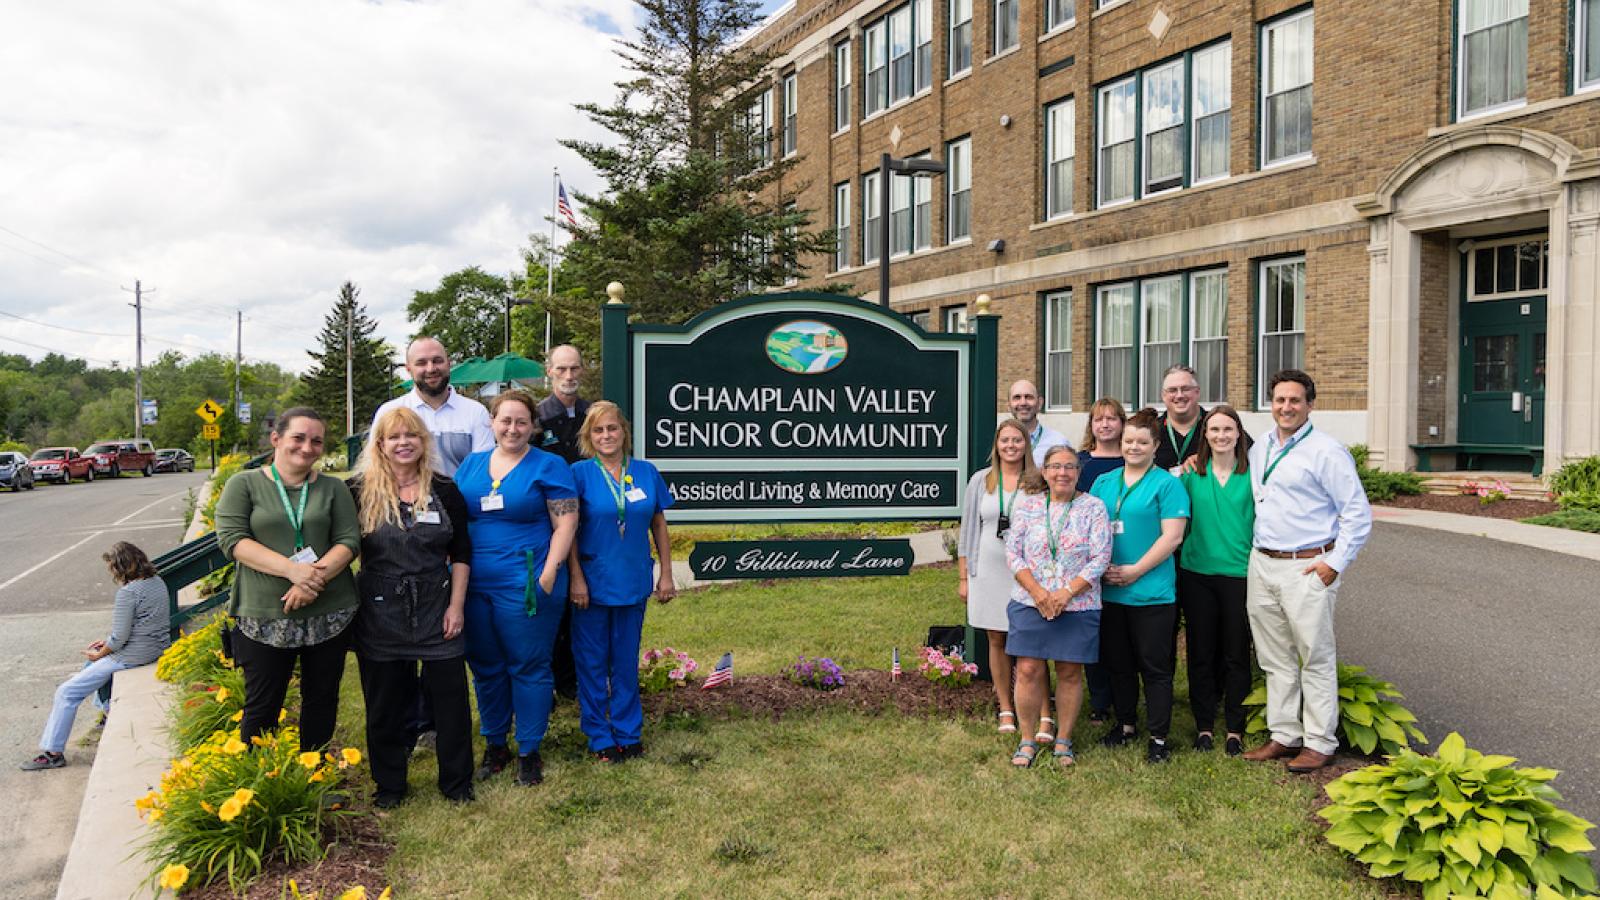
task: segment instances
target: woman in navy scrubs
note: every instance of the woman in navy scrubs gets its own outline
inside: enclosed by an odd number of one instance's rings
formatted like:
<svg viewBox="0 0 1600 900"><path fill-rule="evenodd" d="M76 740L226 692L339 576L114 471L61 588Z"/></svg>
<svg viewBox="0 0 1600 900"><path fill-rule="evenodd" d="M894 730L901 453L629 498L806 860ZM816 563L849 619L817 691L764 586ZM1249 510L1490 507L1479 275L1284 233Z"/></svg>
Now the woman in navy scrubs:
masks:
<svg viewBox="0 0 1600 900"><path fill-rule="evenodd" d="M580 431L580 448L585 458L570 467L580 503L580 521L571 569L572 636L582 728L597 759L617 763L642 754L641 734L643 719L638 678L641 637L647 601L653 590L659 602L668 602L674 595L670 542L664 510L672 505L672 497L656 468L648 462L630 458L631 432L617 404L602 400L591 405ZM651 542L660 561L659 576L653 573Z"/></svg>
<svg viewBox="0 0 1600 900"><path fill-rule="evenodd" d="M519 763L517 783L529 786L543 781L541 748L553 701L552 652L567 593L566 563L577 526L577 501L568 465L559 457L528 445L534 429L534 400L522 390L509 390L494 397L489 406L496 448L469 455L457 470L454 480L466 502L472 552L465 615L466 655L474 678L481 732L486 741L484 759L475 776L481 781L501 771L512 759L506 743L514 721Z"/></svg>

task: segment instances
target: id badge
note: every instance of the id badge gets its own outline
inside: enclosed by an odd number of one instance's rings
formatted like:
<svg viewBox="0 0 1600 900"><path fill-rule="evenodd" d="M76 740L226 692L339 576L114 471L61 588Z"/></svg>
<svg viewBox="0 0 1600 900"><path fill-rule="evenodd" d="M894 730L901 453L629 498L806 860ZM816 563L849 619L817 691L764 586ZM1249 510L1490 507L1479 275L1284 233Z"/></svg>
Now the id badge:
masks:
<svg viewBox="0 0 1600 900"><path fill-rule="evenodd" d="M1006 540L1010 526L1010 515L1000 515L997 521L997 536L1001 541Z"/></svg>
<svg viewBox="0 0 1600 900"><path fill-rule="evenodd" d="M1180 477L1183 473L1183 466L1181 464L1168 468L1168 472L1175 477Z"/></svg>
<svg viewBox="0 0 1600 900"><path fill-rule="evenodd" d="M646 496L640 487L635 486L631 488L626 492L625 497L629 502L639 502L646 499Z"/></svg>
<svg viewBox="0 0 1600 900"><path fill-rule="evenodd" d="M431 509L415 515L415 524L428 524L437 525L441 523L440 513L435 509Z"/></svg>
<svg viewBox="0 0 1600 900"><path fill-rule="evenodd" d="M1053 563L1041 563L1037 568L1036 580L1042 585L1052 582L1055 576L1055 567Z"/></svg>
<svg viewBox="0 0 1600 900"><path fill-rule="evenodd" d="M1120 520L1113 520L1111 523L1111 531L1113 535L1119 535L1124 533L1124 523Z"/></svg>
<svg viewBox="0 0 1600 900"><path fill-rule="evenodd" d="M318 558L314 550L308 547L299 550L289 557L289 561L295 563L303 563L308 564L315 563Z"/></svg>
<svg viewBox="0 0 1600 900"><path fill-rule="evenodd" d="M485 512L504 510L504 496L497 494L492 494L481 497L481 509Z"/></svg>

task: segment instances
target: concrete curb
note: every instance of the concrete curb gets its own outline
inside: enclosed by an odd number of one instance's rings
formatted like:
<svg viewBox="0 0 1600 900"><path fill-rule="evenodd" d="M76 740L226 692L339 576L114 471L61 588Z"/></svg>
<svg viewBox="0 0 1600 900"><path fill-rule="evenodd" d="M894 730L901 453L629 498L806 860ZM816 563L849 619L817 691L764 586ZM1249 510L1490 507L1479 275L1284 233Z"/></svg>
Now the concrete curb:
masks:
<svg viewBox="0 0 1600 900"><path fill-rule="evenodd" d="M76 829L56 892L56 900L118 900L151 893L146 883L153 870L140 851L149 833L133 803L158 785L170 758L164 709L167 698L166 686L156 679L154 664L122 671L114 678L111 704L81 804ZM184 537L184 543L197 538L204 527L199 513L209 498L211 482L208 478L198 490L195 515ZM192 585L180 591L180 604L187 606L199 601L198 593Z"/></svg>
<svg viewBox="0 0 1600 900"><path fill-rule="evenodd" d="M1373 509L1374 521L1405 525L1464 535L1476 536L1594 560L1600 560L1600 535L1508 520L1441 512L1375 505Z"/></svg>

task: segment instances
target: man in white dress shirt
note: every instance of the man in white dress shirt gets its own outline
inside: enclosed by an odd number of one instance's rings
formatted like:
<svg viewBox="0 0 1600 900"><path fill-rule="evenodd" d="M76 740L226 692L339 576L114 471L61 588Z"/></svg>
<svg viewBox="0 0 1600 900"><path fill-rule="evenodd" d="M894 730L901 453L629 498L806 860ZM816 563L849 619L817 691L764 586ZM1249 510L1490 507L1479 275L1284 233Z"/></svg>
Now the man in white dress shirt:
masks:
<svg viewBox="0 0 1600 900"><path fill-rule="evenodd" d="M434 439L437 455L436 466L441 475L452 476L463 459L470 453L493 449L494 441L489 415L482 403L456 392L450 383L450 359L441 342L431 337L419 337L406 348L406 367L414 383L413 390L380 406L373 418L373 425L389 409L402 405L416 411Z"/></svg>
<svg viewBox="0 0 1600 900"><path fill-rule="evenodd" d="M1334 622L1335 602L1341 579L1371 532L1371 510L1351 454L1337 439L1315 430L1309 419L1316 397L1315 383L1305 372L1289 369L1274 374L1268 385L1275 428L1249 450L1249 466L1256 508L1252 552L1249 560L1247 606L1258 659L1266 674L1268 743L1243 755L1247 760L1262 761L1292 756L1287 768L1302 775L1327 765L1338 746L1339 701Z"/></svg>
<svg viewBox="0 0 1600 900"><path fill-rule="evenodd" d="M1039 422L1037 417L1041 407L1041 400L1036 386L1029 381L1019 380L1011 386L1008 397L1008 407L1011 415L1017 419L1028 433L1033 456L1036 466L1042 466L1046 451L1055 446L1069 444L1065 436Z"/></svg>

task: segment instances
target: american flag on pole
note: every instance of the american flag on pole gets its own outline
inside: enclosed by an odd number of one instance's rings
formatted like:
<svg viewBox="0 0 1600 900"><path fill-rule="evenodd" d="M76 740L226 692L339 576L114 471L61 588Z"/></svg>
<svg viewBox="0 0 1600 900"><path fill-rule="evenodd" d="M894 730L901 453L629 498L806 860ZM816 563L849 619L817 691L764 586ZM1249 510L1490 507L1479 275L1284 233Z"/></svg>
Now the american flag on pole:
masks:
<svg viewBox="0 0 1600 900"><path fill-rule="evenodd" d="M562 183L558 180L557 211L571 228L577 228L578 224Z"/></svg>
<svg viewBox="0 0 1600 900"><path fill-rule="evenodd" d="M707 690L727 683L731 681L733 666L732 652L726 652L716 664L713 670L702 685L702 690Z"/></svg>
<svg viewBox="0 0 1600 900"><path fill-rule="evenodd" d="M898 680L902 673L902 667L897 646L893 651L891 674L891 680Z"/></svg>

